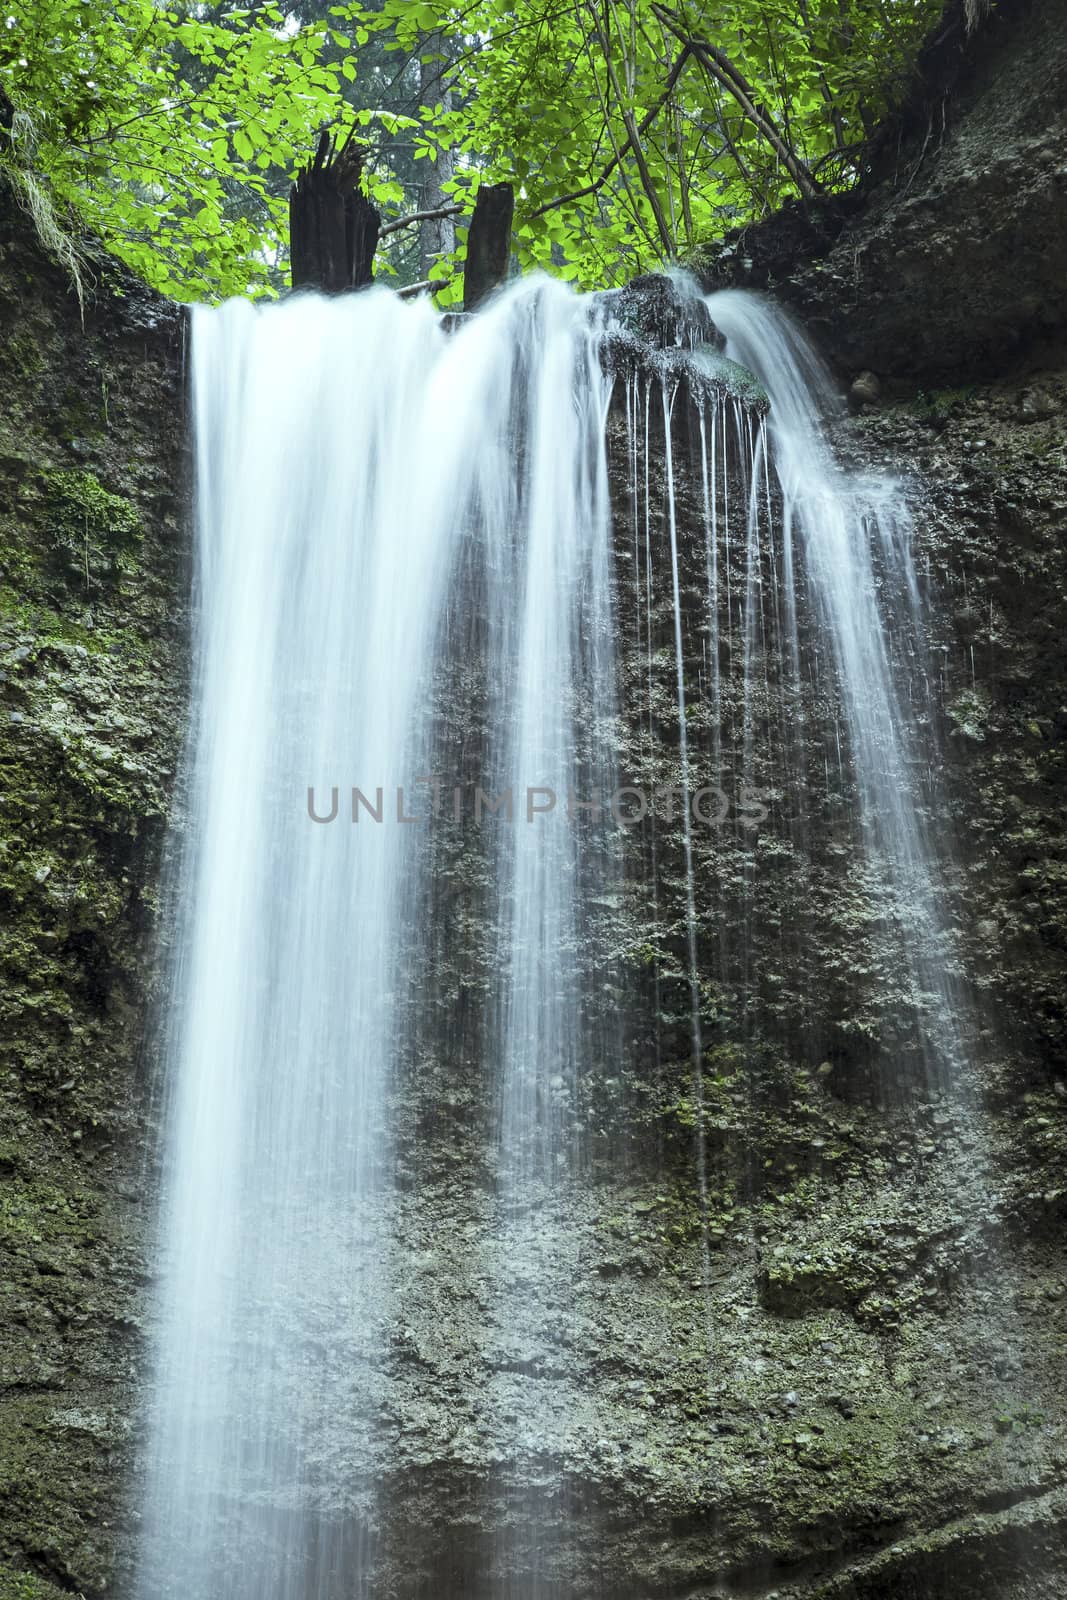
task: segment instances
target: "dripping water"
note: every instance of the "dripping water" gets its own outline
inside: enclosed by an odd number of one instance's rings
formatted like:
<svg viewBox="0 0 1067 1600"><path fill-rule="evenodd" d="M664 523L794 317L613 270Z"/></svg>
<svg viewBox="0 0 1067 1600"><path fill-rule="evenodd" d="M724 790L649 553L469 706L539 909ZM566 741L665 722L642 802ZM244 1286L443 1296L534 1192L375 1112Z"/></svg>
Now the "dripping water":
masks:
<svg viewBox="0 0 1067 1600"><path fill-rule="evenodd" d="M767 436L779 493L779 530L786 590L781 646L794 683L804 648L821 649L833 662L856 792L857 839L886 919L891 923L917 1029L925 1087L964 1094L961 971L942 872L950 842L935 818L938 800L923 779L934 708L923 699L924 658L922 607L912 550L912 528L905 498L896 483L848 473L835 464L820 428L839 404L831 377L800 330L773 303L743 291L724 291L708 297L708 310L727 340L727 352L761 379L771 399ZM803 583L815 620L815 641L803 639L795 596ZM921 664L909 674L907 657Z"/></svg>

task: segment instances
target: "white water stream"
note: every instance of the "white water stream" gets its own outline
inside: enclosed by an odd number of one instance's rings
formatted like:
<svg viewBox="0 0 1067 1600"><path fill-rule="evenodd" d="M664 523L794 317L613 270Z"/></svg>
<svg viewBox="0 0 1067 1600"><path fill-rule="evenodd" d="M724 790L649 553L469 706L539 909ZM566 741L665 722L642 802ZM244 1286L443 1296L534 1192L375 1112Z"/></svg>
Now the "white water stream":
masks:
<svg viewBox="0 0 1067 1600"><path fill-rule="evenodd" d="M383 291L329 302L305 296L263 311L241 303L194 313L193 361L197 451L195 722L189 756L189 830L177 893L162 1239L164 1286L139 1595L228 1600L308 1600L367 1587L373 1552L339 1533L325 1424L350 1413L354 1453L372 1421L376 1365L388 1323L389 1092L426 989L415 960L428 827L398 820L428 812L434 775L449 806L454 774L434 772L433 672L456 647L449 615L463 605L475 542L487 636L493 798L511 787L514 821L497 820L496 880L506 941L495 1025L499 1094L506 1194L532 1172L554 1173L580 1060L575 964L580 876L566 804L579 756L573 701L579 679L612 694L604 419L608 394L586 305L562 286L525 285L450 338L427 305L407 306ZM606 754L584 737L587 777Z"/></svg>
<svg viewBox="0 0 1067 1600"><path fill-rule="evenodd" d="M900 483L844 470L833 459L820 429L840 405L832 377L799 327L773 302L745 291L723 291L705 301L727 344L727 353L761 379L772 403L766 427L771 465L761 447L754 450L748 536L755 546L769 537L774 610L781 620L780 641L792 687L791 705L801 716L803 675L817 672L820 654L832 662L850 750L858 846L884 919L894 928L902 987L901 1022L916 1018L928 1087L966 1094L960 1033L961 993L959 959L943 882L945 819L932 732L938 713L936 684L928 663L910 514ZM759 493L773 471L780 491L780 525L773 524ZM803 585L815 630L802 640L796 602ZM845 786L840 745L835 754L839 787ZM746 676L754 623L746 631ZM755 547L749 571L760 557Z"/></svg>

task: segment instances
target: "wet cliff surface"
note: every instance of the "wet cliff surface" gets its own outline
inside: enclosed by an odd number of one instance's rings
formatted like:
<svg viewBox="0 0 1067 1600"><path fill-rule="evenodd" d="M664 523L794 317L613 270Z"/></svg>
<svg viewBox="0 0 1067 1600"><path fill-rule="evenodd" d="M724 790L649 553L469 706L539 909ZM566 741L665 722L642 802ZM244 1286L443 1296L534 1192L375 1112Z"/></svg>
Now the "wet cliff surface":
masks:
<svg viewBox="0 0 1067 1600"><path fill-rule="evenodd" d="M614 1044L590 1062L584 1100L569 1109L588 1158L580 1178L510 1214L495 1199L490 1063L453 1048L426 1048L395 1109L406 1186L392 1225L399 1240L381 1440L376 1443L382 1563L401 1593L537 1594L533 1570L560 1595L990 1595L1058 1594L1063 1584L1065 1302L1061 1285L1065 1131L1060 1033L1064 954L1056 879L1062 846L1061 655L1063 460L1056 423L1058 378L966 394L925 396L839 424L840 456L909 483L927 607L936 725L927 730L952 915L976 992L960 1019L972 1106L929 1083L892 921L864 862L836 752L844 719L831 687L814 672L800 734L786 684L773 542L765 549L759 582L767 632L744 677L742 626L719 621L724 707L716 730L708 700L707 566L698 461L683 426L674 438L692 781L722 784L727 806L719 824L694 830L704 1076L702 1117L693 1089L684 853L678 822L628 835L626 886L607 904L599 934L607 1001L623 1019ZM623 702L617 739L622 773L647 788L682 781L662 445L651 450L652 610L634 550L629 443L621 414L612 423ZM452 1041L491 983L477 852L458 845L456 907L432 965ZM694 1135L703 1122L710 1269L706 1288ZM748 584L744 545L733 553L733 595ZM767 816L752 828L746 782L767 802ZM494 1250L506 1263L506 1307L494 1290Z"/></svg>
<svg viewBox="0 0 1067 1600"><path fill-rule="evenodd" d="M65 1589L99 1592L110 1578L132 1415L132 1381L142 1359L139 1300L143 1285L145 1094L142 1048L148 1018L164 830L185 709L188 520L184 500L182 318L101 263L101 278L83 327L65 276L43 258L23 217L5 195L0 224L0 358L4 379L4 414L0 429L0 760L3 770L0 888L4 929L0 1023L0 1594L39 1593L28 1573L40 1573Z"/></svg>
<svg viewBox="0 0 1067 1600"><path fill-rule="evenodd" d="M1065 854L1067 379L1055 351L1056 179L1018 140L1061 140L1063 45L1046 30L1055 7L1034 2L1023 27L1010 7L973 52L907 192L874 200L816 265L795 242L769 276L810 317L846 378L871 365L891 381L892 399L841 419L833 436L841 458L909 485L937 679L930 745L954 846L948 890L975 991L964 1027L977 1109L967 1116L924 1080L893 943L830 780L798 815L797 773L822 774L840 714L825 686L813 687L802 734L784 721L773 615L753 694L730 647L721 652L726 818L694 835L705 1061L703 1116L693 1097L682 836L669 821L626 834L623 884L597 923L609 955L601 1054L590 1065L579 1176L505 1216L495 1183L489 1080L475 1024L493 980L484 849L470 831L442 841L441 942L428 952L450 1045L425 1044L398 1083L390 1113L398 1155L386 1222L398 1245L370 1356L353 1353L353 1390L376 1398L366 1428L339 1418L323 1441L321 1498L343 1544L371 1520L383 1595L534 1594L534 1568L559 1596L1046 1597L1063 1594L1067 1466L1063 1228L1067 1199ZM129 1494L151 1313L150 1221L154 995L165 826L186 711L188 544L181 318L121 283L86 318L9 208L0 243L0 354L8 401L1 435L4 820L0 856L5 932L0 1103L0 1597L115 1592L128 1577L135 1532ZM623 706L616 725L621 767L638 781L678 779L678 726L661 442L651 450L652 606L635 560L631 455L621 410L611 420ZM675 437L686 658L706 663L704 514L689 434ZM687 685L696 760L712 750L703 668ZM693 1145L700 1116L707 1151L707 1275ZM752 781L768 813L750 828L739 786ZM458 747L477 747L477 721L450 729ZM490 1287L501 1258L511 1283L503 1304ZM754 705L762 737L746 744L745 704ZM916 258L897 284L891 262L899 249Z"/></svg>

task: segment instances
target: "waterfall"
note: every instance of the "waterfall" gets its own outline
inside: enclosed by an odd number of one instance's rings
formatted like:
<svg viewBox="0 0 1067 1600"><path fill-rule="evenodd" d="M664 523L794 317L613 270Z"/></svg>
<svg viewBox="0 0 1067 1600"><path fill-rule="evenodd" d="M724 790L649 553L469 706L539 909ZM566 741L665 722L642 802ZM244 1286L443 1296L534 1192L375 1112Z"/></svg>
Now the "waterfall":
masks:
<svg viewBox="0 0 1067 1600"><path fill-rule="evenodd" d="M839 794L856 819L856 848L895 940L901 978L898 1025L914 1017L925 1074L918 1087L967 1092L960 1078L962 987L943 870L951 845L938 778L937 691L925 641L925 625L913 550L913 529L905 496L896 481L847 471L835 463L821 431L840 404L832 378L807 338L782 309L761 296L742 291L719 291L705 301L731 356L761 379L771 401L765 436L752 451L753 484L773 471L781 506L766 510L768 550L788 704L798 747L803 726L803 681L832 663L851 758L847 777L838 732L832 761ZM800 794L805 782L803 755L794 755L784 775ZM761 503L754 493L748 513L749 538L758 544ZM812 616L803 638L797 598L801 594Z"/></svg>
<svg viewBox="0 0 1067 1600"><path fill-rule="evenodd" d="M747 1045L760 1004L747 933L758 914L753 830L768 808L749 792L770 766L794 807L797 840L844 812L854 853L899 955L898 1025L917 1024L928 1087L954 1083L960 1058L954 950L940 869L932 727L935 712L907 514L898 488L836 467L818 431L830 381L787 318L754 296L720 293L706 302L733 358L763 381L772 409L711 347L662 352L639 376L611 377L612 312L546 280L530 280L451 329L428 308L379 291L193 314L197 495L193 722L186 762L186 828L176 847L159 1250L162 1288L145 1467L138 1600L337 1600L377 1595L393 1490L380 1472L402 1298L393 1269L403 1206L396 1118L425 1061L468 1088L486 1149L475 1267L487 1285L469 1347L479 1445L490 1461L492 1556L478 1593L548 1600L567 1594L567 1557L545 1529L564 1526L572 1407L547 1353L572 1347L571 1294L585 1268L565 1197L582 1184L624 1071L655 1078L657 1096L684 1055L696 1156L689 1202L703 1221L701 1272L710 1388L715 1348L709 1265L708 1193L723 1180L705 1143L704 1054ZM622 1019L628 981L652 983L647 1060L628 1061ZM835 706L841 726L814 772L805 705ZM611 505L608 442L624 411L620 452L631 477L631 505ZM682 991L683 1048L659 1048L661 994ZM626 786L647 814L620 822L611 802ZM635 663L624 686L616 651L629 630ZM619 909L644 870L645 912ZM713 888L739 920L726 927Z"/></svg>
<svg viewBox="0 0 1067 1600"><path fill-rule="evenodd" d="M518 428L528 447L513 475L508 515L491 530L490 760L503 777L520 774L517 825L496 832L502 989L492 1051L502 1061L500 1119L505 1182L523 1202L532 1183L553 1181L580 1141L578 1096L583 1050L580 977L586 890L596 884L592 863L613 783L605 722L614 712L613 637L605 427L611 384L600 365L585 306L574 297L543 297L535 329L537 358L521 375L523 417ZM593 725L582 729L583 709Z"/></svg>
<svg viewBox="0 0 1067 1600"><path fill-rule="evenodd" d="M366 1557L334 1543L329 1514L331 1465L318 1450L325 1419L338 1404L354 1409L353 1428L367 1427L366 1405L356 1405L387 1313L380 1193L390 1155L382 1105L411 973L406 942L417 895L419 844L389 816L397 789L425 767L429 730L422 704L453 551L464 407L443 401L454 359L430 314L377 296L364 302L300 299L279 310L257 311L242 303L193 313L193 361L197 459L195 722L190 758L189 820L174 968L164 1240L166 1284L141 1593L278 1597L326 1594L334 1571ZM422 472L407 471L407 439L421 435ZM361 786L370 805L350 810L351 785Z"/></svg>
<svg viewBox="0 0 1067 1600"><path fill-rule="evenodd" d="M423 933L440 819L484 841L497 891L486 912L497 928L497 998L482 1035L493 1068L503 1204L556 1175L580 1142L581 960L589 856L577 857L586 804L610 767L603 728L576 725L579 682L608 717L614 696L604 424L609 390L588 305L561 285L525 283L450 337L427 304L408 306L382 290L330 301L304 296L265 310L238 303L193 313L197 509L194 723L187 762L188 822L174 896L181 909L172 958L161 1254L164 1288L149 1441L139 1594L241 1600L316 1600L368 1591L374 1555L375 1489L358 1474L378 1417L390 1321L391 1101L421 1039L456 1048L435 1023L433 939ZM460 770L472 740L450 717L457 693L488 729L474 770Z"/></svg>

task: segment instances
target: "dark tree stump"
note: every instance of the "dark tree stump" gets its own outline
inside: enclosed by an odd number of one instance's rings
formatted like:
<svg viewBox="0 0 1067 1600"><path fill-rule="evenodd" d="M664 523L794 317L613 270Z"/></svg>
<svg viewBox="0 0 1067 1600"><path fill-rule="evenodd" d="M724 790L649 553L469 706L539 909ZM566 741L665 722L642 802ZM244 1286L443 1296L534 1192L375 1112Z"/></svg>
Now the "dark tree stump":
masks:
<svg viewBox="0 0 1067 1600"><path fill-rule="evenodd" d="M511 230L514 206L514 190L510 183L479 187L468 236L464 281L464 311L472 311L497 287L507 279Z"/></svg>
<svg viewBox="0 0 1067 1600"><path fill-rule="evenodd" d="M311 287L327 293L337 293L371 284L373 263L380 225L380 215L360 189L363 166L360 150L348 144L337 152L328 134L323 132L314 159L301 171L290 192L290 235L292 288Z"/></svg>

